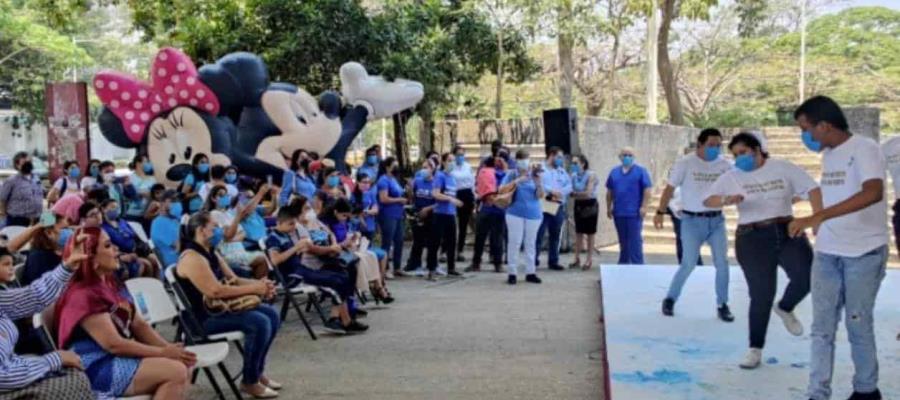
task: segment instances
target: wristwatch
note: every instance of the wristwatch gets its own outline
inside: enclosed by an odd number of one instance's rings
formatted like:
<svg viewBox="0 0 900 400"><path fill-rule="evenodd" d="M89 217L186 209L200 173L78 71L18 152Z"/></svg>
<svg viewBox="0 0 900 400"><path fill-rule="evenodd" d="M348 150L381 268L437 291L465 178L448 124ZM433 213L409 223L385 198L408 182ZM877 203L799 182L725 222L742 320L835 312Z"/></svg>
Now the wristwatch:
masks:
<svg viewBox="0 0 900 400"><path fill-rule="evenodd" d="M656 211L656 215L664 215L667 213L662 210L657 209L659 210Z"/></svg>

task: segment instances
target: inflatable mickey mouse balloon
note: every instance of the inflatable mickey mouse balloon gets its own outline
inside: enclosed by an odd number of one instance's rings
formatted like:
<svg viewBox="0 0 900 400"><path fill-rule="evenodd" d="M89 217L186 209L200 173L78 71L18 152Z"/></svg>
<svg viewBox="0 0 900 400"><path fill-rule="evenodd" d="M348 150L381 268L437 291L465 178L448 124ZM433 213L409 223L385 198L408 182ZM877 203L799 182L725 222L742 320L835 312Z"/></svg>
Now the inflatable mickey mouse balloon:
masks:
<svg viewBox="0 0 900 400"><path fill-rule="evenodd" d="M153 165L156 180L173 188L191 171L191 161L196 154L206 154L212 165L236 165L242 174L260 178L272 177L278 183L292 154L299 149L317 152L335 161L338 168L345 169L344 159L350 145L368 121L387 117L416 105L424 95L423 86L417 82L403 80L387 81L377 76L370 76L362 65L351 61L339 69L343 96L333 92L325 92L317 99L301 88L288 83L270 82L266 66L258 56L244 52L228 54L213 64L205 65L198 70L188 56L175 48L163 48L156 56L152 65L150 83L117 71L102 71L95 76L93 85L104 107L99 119L101 132L113 145L145 151Z"/></svg>

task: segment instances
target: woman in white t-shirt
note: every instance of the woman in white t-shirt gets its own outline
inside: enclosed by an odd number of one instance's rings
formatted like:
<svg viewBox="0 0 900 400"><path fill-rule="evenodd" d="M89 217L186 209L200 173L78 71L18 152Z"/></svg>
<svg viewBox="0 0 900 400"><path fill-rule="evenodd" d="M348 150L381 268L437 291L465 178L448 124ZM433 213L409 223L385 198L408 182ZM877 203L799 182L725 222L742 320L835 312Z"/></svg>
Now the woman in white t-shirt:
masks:
<svg viewBox="0 0 900 400"><path fill-rule="evenodd" d="M793 218L792 204L795 197L809 198L814 211L822 209L822 196L817 184L805 171L793 164L783 160L769 159L761 135L741 132L730 141L729 148L735 158L735 169L722 174L709 189L703 205L710 207L736 205L739 213L738 227L735 234L735 252L747 282L751 299L749 313L750 349L740 367L752 370L760 365L770 314L773 309L777 286L777 266L782 266L790 280L780 301L774 308L774 312L782 319L788 331L795 336L803 335L803 326L792 311L810 291L810 279L813 251L806 236L791 238L786 227Z"/></svg>
<svg viewBox="0 0 900 400"><path fill-rule="evenodd" d="M47 197L48 204L53 204L60 198L69 193L78 193L81 189L81 184L79 181L79 177L81 173L77 161L72 160L64 162L63 169L64 176L59 177L54 183Z"/></svg>

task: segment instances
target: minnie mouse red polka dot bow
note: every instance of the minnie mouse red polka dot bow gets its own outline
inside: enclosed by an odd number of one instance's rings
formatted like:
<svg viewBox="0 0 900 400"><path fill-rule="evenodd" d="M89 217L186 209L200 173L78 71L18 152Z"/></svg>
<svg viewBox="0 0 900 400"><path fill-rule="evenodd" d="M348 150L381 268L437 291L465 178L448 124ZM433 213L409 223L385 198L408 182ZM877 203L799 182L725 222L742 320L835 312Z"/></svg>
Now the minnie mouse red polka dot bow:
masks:
<svg viewBox="0 0 900 400"><path fill-rule="evenodd" d="M196 67L188 56L179 50L172 48L163 48L157 54L152 65L151 72L152 85L133 76L122 72L105 70L96 74L93 83L96 92L102 103L118 117L129 139L135 143L141 143L144 139L147 125L156 117L178 106L189 106L212 115L217 115L219 111L219 102L213 91L200 81Z"/></svg>

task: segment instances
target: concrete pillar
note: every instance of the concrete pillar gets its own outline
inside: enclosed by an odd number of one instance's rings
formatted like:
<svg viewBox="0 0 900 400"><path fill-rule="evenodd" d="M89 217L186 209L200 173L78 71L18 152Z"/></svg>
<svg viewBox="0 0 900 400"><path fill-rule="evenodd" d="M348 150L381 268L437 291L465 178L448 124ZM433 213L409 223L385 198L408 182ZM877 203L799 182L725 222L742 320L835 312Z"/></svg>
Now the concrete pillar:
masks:
<svg viewBox="0 0 900 400"><path fill-rule="evenodd" d="M880 109L872 107L858 106L860 107L847 107L843 109L848 122L851 133L873 138L876 142L880 142Z"/></svg>

